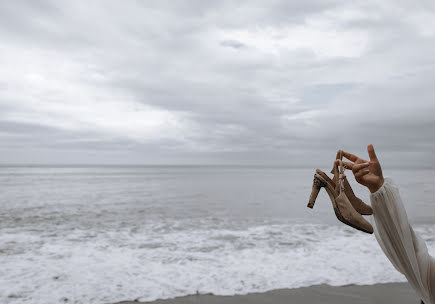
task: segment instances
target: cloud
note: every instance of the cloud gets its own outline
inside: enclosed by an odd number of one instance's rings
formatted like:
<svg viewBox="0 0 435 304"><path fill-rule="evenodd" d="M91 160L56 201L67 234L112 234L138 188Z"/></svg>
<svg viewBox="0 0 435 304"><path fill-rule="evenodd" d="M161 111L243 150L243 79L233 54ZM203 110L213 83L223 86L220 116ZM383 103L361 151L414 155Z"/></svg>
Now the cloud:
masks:
<svg viewBox="0 0 435 304"><path fill-rule="evenodd" d="M429 155L435 149L433 137L434 89L431 80L435 75L435 44L429 20L435 13L434 6L419 8L409 2L285 1L214 2L194 1L172 3L160 1L135 2L97 1L91 3L60 1L7 2L0 4L0 65L0 119L3 162L55 162L162 163L186 163L323 164L330 161L338 148L364 153L365 144L372 143L387 155L386 164L393 166L421 164L414 155ZM430 156L424 166L435 166L435 159Z"/></svg>
<svg viewBox="0 0 435 304"><path fill-rule="evenodd" d="M237 49L241 48L246 47L246 45L236 40L224 40L220 42L221 45L225 47L231 47Z"/></svg>

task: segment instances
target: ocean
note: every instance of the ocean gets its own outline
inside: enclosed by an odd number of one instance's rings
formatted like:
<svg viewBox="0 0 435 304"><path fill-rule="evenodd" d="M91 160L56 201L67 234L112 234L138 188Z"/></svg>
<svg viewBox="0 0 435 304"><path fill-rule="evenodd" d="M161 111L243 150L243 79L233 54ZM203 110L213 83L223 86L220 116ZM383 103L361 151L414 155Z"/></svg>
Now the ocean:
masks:
<svg viewBox="0 0 435 304"><path fill-rule="evenodd" d="M266 167L168 166L2 166L0 172L0 303L56 303L111 303L124 300L136 300L147 301L199 293L230 295L323 284L338 286L350 284L370 284L407 281L404 277L394 269L379 247L374 236L350 228L337 220L326 192L322 189L313 210L306 207L311 189L314 168ZM435 254L435 170L392 170L384 170L384 175L392 177L400 189L409 218L414 228L426 241L431 254ZM369 192L354 181L349 171L348 177L357 195L369 203ZM331 168L322 168L326 173Z"/></svg>

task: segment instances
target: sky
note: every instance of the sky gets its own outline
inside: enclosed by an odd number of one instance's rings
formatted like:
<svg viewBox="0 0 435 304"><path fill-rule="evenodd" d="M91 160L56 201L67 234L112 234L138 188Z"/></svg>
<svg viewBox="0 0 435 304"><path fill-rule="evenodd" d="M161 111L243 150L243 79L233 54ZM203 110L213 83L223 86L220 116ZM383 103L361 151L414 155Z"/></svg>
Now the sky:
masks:
<svg viewBox="0 0 435 304"><path fill-rule="evenodd" d="M327 0L207 1L18 1L0 2L0 164L206 164L324 166L332 162L338 148L366 157L366 146L372 142L383 165L394 167L435 168L435 4L431 1L331 1Z"/></svg>

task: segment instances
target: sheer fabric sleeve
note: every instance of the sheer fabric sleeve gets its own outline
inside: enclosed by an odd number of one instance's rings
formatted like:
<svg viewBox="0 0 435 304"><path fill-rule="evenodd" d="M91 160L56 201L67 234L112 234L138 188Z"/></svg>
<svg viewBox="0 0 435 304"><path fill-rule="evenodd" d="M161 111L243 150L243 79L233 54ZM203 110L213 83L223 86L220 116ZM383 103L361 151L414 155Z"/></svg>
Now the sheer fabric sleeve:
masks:
<svg viewBox="0 0 435 304"><path fill-rule="evenodd" d="M405 276L412 287L423 301L427 304L430 303L435 304L434 296L431 292L431 267L435 272L435 260L429 255L427 247L424 240L413 229L409 223L406 211L397 188L391 178L385 178L383 186L377 191L370 196L373 212L373 218L372 222L374 229L375 236L381 248L394 267Z"/></svg>

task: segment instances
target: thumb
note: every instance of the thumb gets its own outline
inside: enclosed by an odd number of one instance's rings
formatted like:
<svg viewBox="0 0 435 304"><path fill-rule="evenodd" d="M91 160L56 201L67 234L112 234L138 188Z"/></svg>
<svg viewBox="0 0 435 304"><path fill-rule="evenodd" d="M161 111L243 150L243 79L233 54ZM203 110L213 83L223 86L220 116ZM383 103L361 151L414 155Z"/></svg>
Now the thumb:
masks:
<svg viewBox="0 0 435 304"><path fill-rule="evenodd" d="M372 144L369 144L367 148L368 154L371 161L378 161L374 148Z"/></svg>

